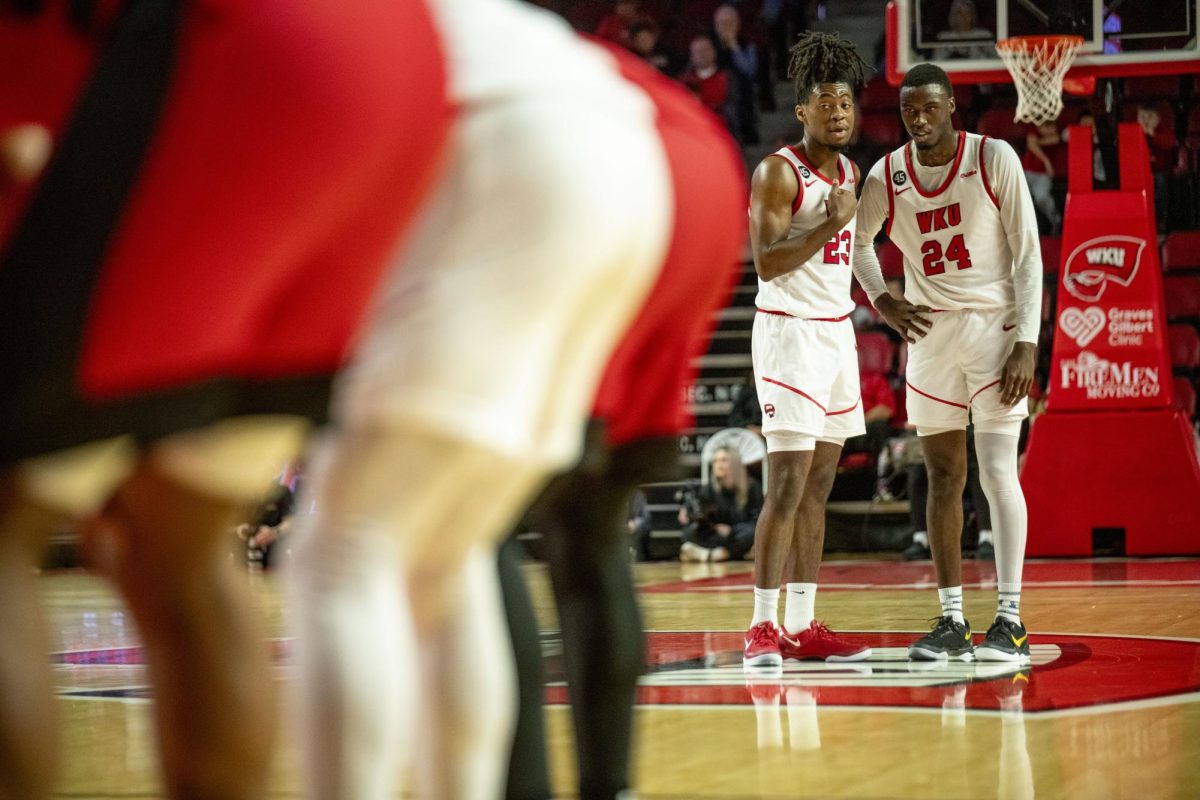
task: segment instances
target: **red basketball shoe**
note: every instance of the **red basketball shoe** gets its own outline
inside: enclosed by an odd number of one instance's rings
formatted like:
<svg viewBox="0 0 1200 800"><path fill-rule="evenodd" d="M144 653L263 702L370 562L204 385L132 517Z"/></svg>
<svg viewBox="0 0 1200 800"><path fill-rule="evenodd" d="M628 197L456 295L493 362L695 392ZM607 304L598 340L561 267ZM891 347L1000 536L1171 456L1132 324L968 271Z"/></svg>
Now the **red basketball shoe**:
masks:
<svg viewBox="0 0 1200 800"><path fill-rule="evenodd" d="M782 657L780 651L780 629L769 620L758 623L749 629L744 640L744 645L743 665L749 667L782 667Z"/></svg>
<svg viewBox="0 0 1200 800"><path fill-rule="evenodd" d="M814 620L808 628L794 635L785 629L779 634L779 648L784 659L801 660L823 660L833 662L850 662L868 659L872 653L871 649L864 645L851 643L839 637L823 624Z"/></svg>

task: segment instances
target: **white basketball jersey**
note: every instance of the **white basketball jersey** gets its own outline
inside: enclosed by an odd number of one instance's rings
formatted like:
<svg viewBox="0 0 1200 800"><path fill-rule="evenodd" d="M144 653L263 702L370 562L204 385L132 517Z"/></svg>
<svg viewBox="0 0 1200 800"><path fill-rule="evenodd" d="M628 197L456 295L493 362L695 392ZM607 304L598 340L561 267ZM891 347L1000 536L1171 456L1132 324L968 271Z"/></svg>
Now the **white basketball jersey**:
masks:
<svg viewBox="0 0 1200 800"><path fill-rule="evenodd" d="M957 153L939 186L923 187L913 172L920 170L911 142L885 156L885 172L888 189L888 235L905 257L905 297L912 303L942 310L1001 308L1014 305L1012 256L1000 215L998 202L991 188L983 156L988 137L960 131Z"/></svg>
<svg viewBox="0 0 1200 800"><path fill-rule="evenodd" d="M850 263L856 221L852 218L827 244L800 267L771 281L758 280L757 307L765 311L782 312L792 316L810 319L833 319L848 315L855 306L850 297L851 270ZM772 154L788 161L796 172L799 190L793 205L793 215L788 238L806 235L828 218L825 201L835 184L819 172L796 149L785 147ZM854 173L852 163L844 156L839 155L837 184L854 193Z"/></svg>

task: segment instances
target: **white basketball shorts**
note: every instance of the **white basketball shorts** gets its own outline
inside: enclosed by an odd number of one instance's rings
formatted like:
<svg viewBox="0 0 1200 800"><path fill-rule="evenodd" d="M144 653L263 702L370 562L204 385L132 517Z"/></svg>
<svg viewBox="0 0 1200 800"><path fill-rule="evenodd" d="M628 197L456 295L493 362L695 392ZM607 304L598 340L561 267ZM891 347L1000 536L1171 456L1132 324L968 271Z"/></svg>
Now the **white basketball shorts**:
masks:
<svg viewBox="0 0 1200 800"><path fill-rule="evenodd" d="M778 313L759 311L755 318L752 336L752 355L759 401L763 411L763 433L789 431L819 438L847 438L865 433L856 342L853 326L848 318L836 322L801 319Z"/></svg>
<svg viewBox="0 0 1200 800"><path fill-rule="evenodd" d="M929 315L933 326L927 335L910 346L906 374L907 390L906 399L909 422L921 429L966 429L969 416L974 422L1020 420L1028 415L1028 401L1024 397L1014 406L1001 405L999 389L1002 369L1016 339L1014 312L1009 309L938 311Z"/></svg>

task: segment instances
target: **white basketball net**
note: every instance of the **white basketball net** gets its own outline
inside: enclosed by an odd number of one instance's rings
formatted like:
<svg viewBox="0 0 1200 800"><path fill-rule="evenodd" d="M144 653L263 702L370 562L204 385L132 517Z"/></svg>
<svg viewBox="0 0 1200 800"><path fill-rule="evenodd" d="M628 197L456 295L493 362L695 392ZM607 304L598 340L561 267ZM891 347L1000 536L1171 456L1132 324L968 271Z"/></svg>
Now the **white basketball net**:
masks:
<svg viewBox="0 0 1200 800"><path fill-rule="evenodd" d="M1018 100L1014 121L1040 124L1057 119L1063 110L1062 95L1063 79L1083 41L1081 36L1029 36L1011 38L997 42L996 49L1012 77L1018 91Z"/></svg>

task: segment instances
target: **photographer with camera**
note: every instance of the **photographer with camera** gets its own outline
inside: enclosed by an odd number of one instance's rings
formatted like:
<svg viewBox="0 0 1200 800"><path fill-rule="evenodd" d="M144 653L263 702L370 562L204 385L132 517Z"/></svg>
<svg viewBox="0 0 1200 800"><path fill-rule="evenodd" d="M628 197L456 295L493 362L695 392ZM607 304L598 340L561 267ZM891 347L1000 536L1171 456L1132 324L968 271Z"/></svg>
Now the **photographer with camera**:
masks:
<svg viewBox="0 0 1200 800"><path fill-rule="evenodd" d="M687 562L712 562L743 559L753 546L755 526L763 504L762 490L758 482L748 474L736 450L723 447L717 449L710 464L708 484L681 492L679 518L684 527L682 531L683 541L680 550L680 560Z"/></svg>

